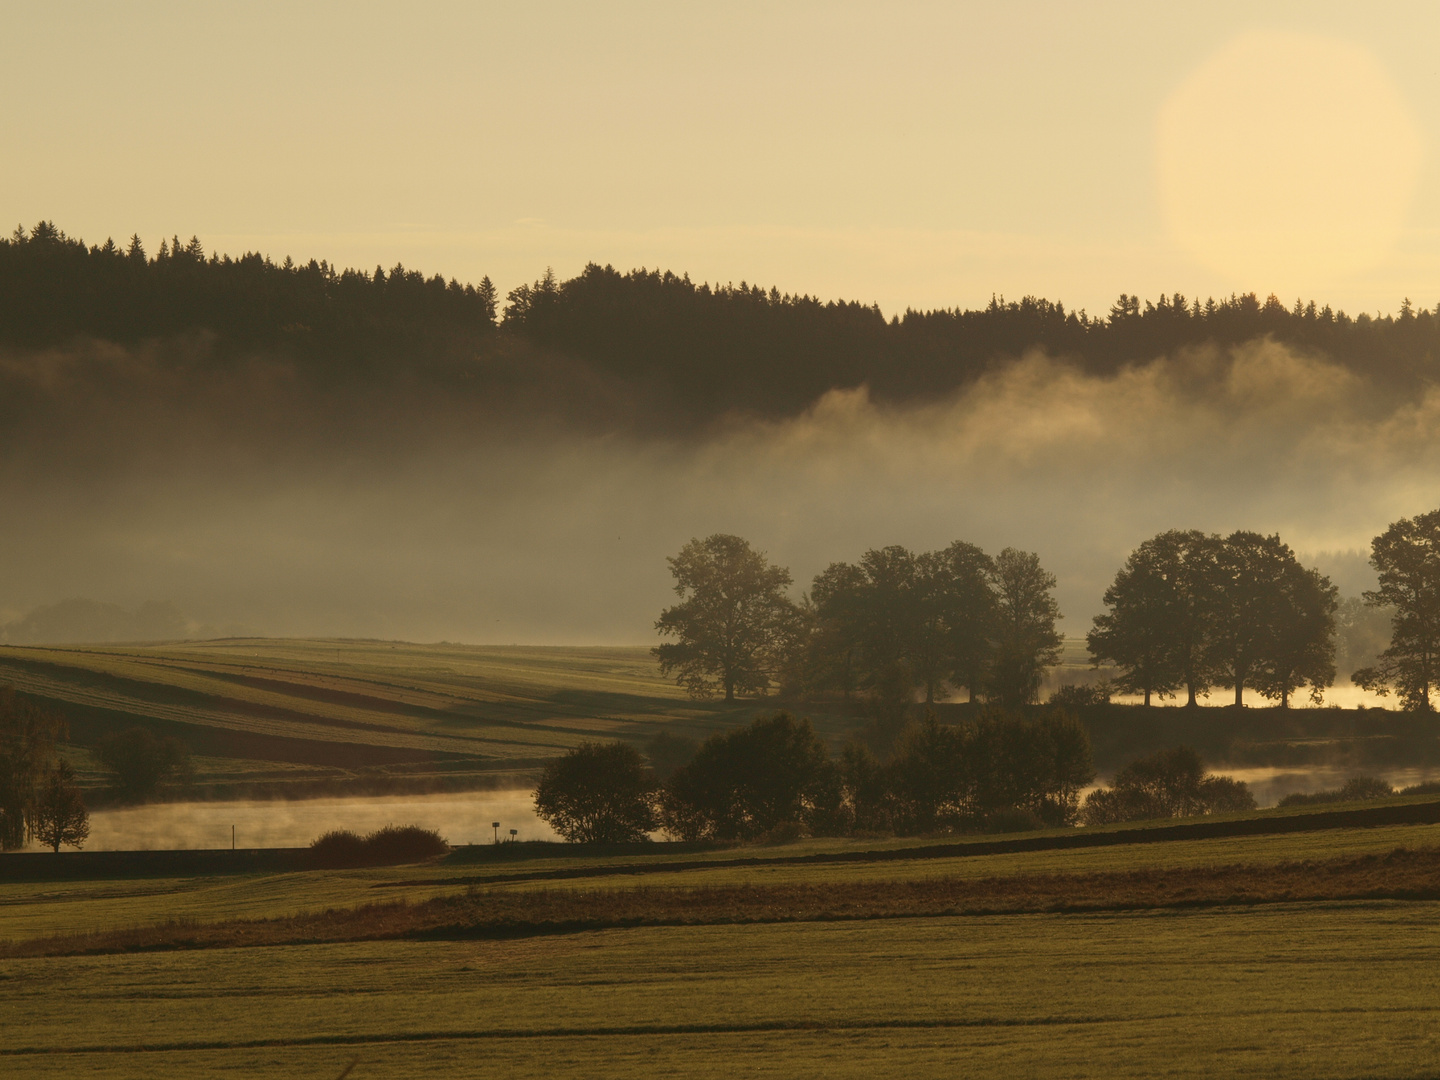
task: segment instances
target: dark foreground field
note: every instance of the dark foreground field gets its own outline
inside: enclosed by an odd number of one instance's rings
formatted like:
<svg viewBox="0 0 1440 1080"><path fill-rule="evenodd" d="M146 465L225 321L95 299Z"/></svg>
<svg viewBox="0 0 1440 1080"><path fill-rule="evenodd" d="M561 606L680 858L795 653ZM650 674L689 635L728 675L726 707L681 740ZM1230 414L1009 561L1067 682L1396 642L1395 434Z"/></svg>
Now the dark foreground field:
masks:
<svg viewBox="0 0 1440 1080"><path fill-rule="evenodd" d="M1049 843L997 850L992 842L808 841L778 847L610 853L538 847L525 859L461 850L442 863L390 868L156 876L160 869L86 879L0 883L0 983L7 1019L0 1031L0 1072L26 1077L336 1076L353 1061L352 1077L508 1076L523 1077L1225 1076L1432 1077L1440 1046L1440 825L1338 817L1328 808L1297 831L1220 835L1116 833L1117 842L1079 848Z"/></svg>

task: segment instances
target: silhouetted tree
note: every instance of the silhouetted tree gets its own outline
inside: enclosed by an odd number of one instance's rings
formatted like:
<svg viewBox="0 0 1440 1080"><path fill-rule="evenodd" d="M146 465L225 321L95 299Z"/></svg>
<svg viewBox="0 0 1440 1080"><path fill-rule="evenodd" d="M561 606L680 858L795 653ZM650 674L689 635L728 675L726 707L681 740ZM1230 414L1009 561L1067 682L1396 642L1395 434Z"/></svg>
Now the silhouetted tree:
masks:
<svg viewBox="0 0 1440 1080"><path fill-rule="evenodd" d="M1095 777L1088 731L1070 714L1053 709L1033 718L988 706L978 717L957 726L941 725L933 715L907 729L888 768L890 799L884 804L872 794L868 802L887 807L891 826L898 832L929 832L941 828L978 828L996 815L1020 811L1036 822L1054 825L1074 823L1080 791Z"/></svg>
<svg viewBox="0 0 1440 1080"><path fill-rule="evenodd" d="M893 760L888 768L892 810L892 826L899 833L926 833L959 825L973 814L973 778L965 730L958 727L940 724L932 712L922 723L910 725L900 739Z"/></svg>
<svg viewBox="0 0 1440 1080"><path fill-rule="evenodd" d="M661 796L661 821L667 831L684 839L755 839L785 824L819 833L835 831L840 827L842 796L839 774L807 720L796 720L784 712L707 739L691 761L672 775Z"/></svg>
<svg viewBox="0 0 1440 1080"><path fill-rule="evenodd" d="M80 790L76 784L72 767L61 759L51 771L40 787L35 804L33 833L36 839L58 853L62 844L80 848L89 836L89 816Z"/></svg>
<svg viewBox="0 0 1440 1080"><path fill-rule="evenodd" d="M1151 705L1153 695L1167 696L1184 684L1183 668L1185 621L1184 599L1176 580L1180 571L1176 558L1177 546L1170 539L1174 534L1164 534L1141 544L1130 556L1102 598L1109 611L1094 618L1094 626L1086 637L1093 664L1112 663L1121 669L1114 681L1115 688L1124 693L1143 694L1145 707Z"/></svg>
<svg viewBox="0 0 1440 1080"><path fill-rule="evenodd" d="M865 661L862 642L866 579L860 567L845 563L834 563L815 578L807 599L813 607L813 629L806 639L808 668L813 674L810 682L837 688L847 702L859 686Z"/></svg>
<svg viewBox="0 0 1440 1080"><path fill-rule="evenodd" d="M681 603L662 612L655 625L660 634L679 638L653 649L664 675L677 673L677 682L698 698L710 696L718 689L731 702L737 693L765 692L782 658L786 639L792 630L795 608L784 592L792 581L787 569L772 566L741 537L717 534L703 540L693 540L669 560Z"/></svg>
<svg viewBox="0 0 1440 1080"><path fill-rule="evenodd" d="M951 682L967 689L971 702L986 684L994 654L994 641L998 633L999 611L998 600L993 584L996 574L996 562L974 545L958 540L933 556L937 566L934 576L941 584L939 590L946 636L948 672Z"/></svg>
<svg viewBox="0 0 1440 1080"><path fill-rule="evenodd" d="M988 686L991 698L1005 708L1034 702L1046 669L1059 663L1063 639L1054 625L1061 616L1052 593L1057 579L1041 567L1037 554L1006 548L995 559L993 581L996 599L995 644Z"/></svg>
<svg viewBox="0 0 1440 1080"><path fill-rule="evenodd" d="M1334 635L1338 590L1325 575L1291 561L1286 565L1278 583L1278 593L1273 611L1268 646L1254 682L1262 696L1279 702L1282 708L1288 708L1290 695L1303 686L1309 685L1311 699L1316 705L1322 701L1324 689L1333 684L1336 672Z"/></svg>
<svg viewBox="0 0 1440 1080"><path fill-rule="evenodd" d="M1252 671L1257 671L1269 649L1272 622L1289 551L1277 538L1238 530L1226 538L1217 553L1216 603L1210 646L1210 655L1217 671L1234 689L1234 705L1241 706L1243 689Z"/></svg>
<svg viewBox="0 0 1440 1080"><path fill-rule="evenodd" d="M848 827L861 832L886 832L895 830L896 807L891 785L891 771L882 764L872 750L862 742L852 741L843 748L838 766L844 807L848 815Z"/></svg>
<svg viewBox="0 0 1440 1080"><path fill-rule="evenodd" d="M1056 826L1074 823L1078 808L1079 792L1095 777L1089 733L1073 715L1057 708L1029 717L989 708L967 727L966 756L970 764L972 813L979 818L1009 810L1025 810L1045 824Z"/></svg>
<svg viewBox="0 0 1440 1080"><path fill-rule="evenodd" d="M1402 518L1373 540L1370 563L1379 574L1379 589L1363 593L1368 605L1394 608L1390 643L1374 665L1356 671L1350 678L1358 686L1384 696L1394 689L1405 709L1429 711L1433 708L1430 696L1440 662L1440 553L1440 509L1411 518Z"/></svg>
<svg viewBox="0 0 1440 1080"><path fill-rule="evenodd" d="M613 742L605 744L583 743L547 765L534 794L536 813L568 841L583 843L620 843L644 840L656 824L653 781L639 752L629 743Z"/></svg>
<svg viewBox="0 0 1440 1080"><path fill-rule="evenodd" d="M184 783L189 777L190 765L188 752L184 744L174 737L158 738L145 727L136 726L120 732L113 732L101 739L96 748L96 755L111 775L111 787L117 797L123 802L144 802L154 797L162 785Z"/></svg>
<svg viewBox="0 0 1440 1080"><path fill-rule="evenodd" d="M830 669L847 693L854 687L866 688L885 719L898 724L915 690L924 690L926 704L935 702L947 681L970 687L973 693L988 669L996 623L996 600L990 583L994 564L978 547L958 541L941 551L915 554L898 545L866 551L858 565L834 563L815 579L810 593L815 606L816 646L831 655Z"/></svg>
<svg viewBox="0 0 1440 1080"><path fill-rule="evenodd" d="M22 697L9 687L0 687L0 851L23 847L34 833L38 801L44 784L57 765L56 744L66 736L66 724L61 716Z"/></svg>

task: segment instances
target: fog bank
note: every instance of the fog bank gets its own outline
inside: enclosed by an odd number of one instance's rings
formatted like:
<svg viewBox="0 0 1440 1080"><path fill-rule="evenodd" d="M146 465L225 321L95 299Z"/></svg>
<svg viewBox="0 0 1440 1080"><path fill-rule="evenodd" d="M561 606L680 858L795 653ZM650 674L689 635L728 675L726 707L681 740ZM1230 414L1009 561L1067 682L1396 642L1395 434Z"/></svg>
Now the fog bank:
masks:
<svg viewBox="0 0 1440 1080"><path fill-rule="evenodd" d="M993 552L1008 545L1034 550L1058 576L1063 632L1082 635L1118 565L1140 540L1169 527L1276 532L1352 595L1372 583L1364 558L1371 538L1392 520L1440 506L1440 391L1398 400L1338 366L1260 340L1230 352L1197 349L1098 378L1038 353L1001 368L946 400L905 408L876 405L863 388L834 390L793 420L734 420L692 436L648 435L634 423L606 425L603 393L547 374L543 402L535 390L511 402L467 398L462 383L400 379L365 395L309 384L270 360L216 374L114 349L5 359L0 378L23 388L26 407L1 410L0 622L77 595L134 608L148 601L173 603L194 625L242 625L271 634L340 635L485 643L650 643L656 613L672 598L665 559L693 536L738 532L794 572L797 592L825 565L892 542L923 550L964 538Z"/></svg>

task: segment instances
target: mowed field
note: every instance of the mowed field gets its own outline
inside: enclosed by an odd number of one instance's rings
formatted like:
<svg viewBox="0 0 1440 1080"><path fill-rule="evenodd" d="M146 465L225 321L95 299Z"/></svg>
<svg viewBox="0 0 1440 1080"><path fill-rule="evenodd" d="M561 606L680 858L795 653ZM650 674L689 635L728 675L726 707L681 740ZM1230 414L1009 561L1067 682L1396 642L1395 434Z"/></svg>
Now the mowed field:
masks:
<svg viewBox="0 0 1440 1080"><path fill-rule="evenodd" d="M130 646L0 647L0 683L50 702L68 717L80 772L99 783L85 749L109 731L137 723L184 741L196 757L198 788L207 796L337 790L450 788L510 784L533 777L548 759L587 739L621 737L641 739L662 729L699 737L746 720L758 709L692 701L661 675L646 648L491 648L344 640L246 639Z"/></svg>
<svg viewBox="0 0 1440 1080"><path fill-rule="evenodd" d="M25 1077L337 1076L353 1062L351 1077L952 1077L957 1075L1381 1077L1433 1076L1440 1053L1440 825L1396 825L975 855L890 841L818 841L702 852L603 855L552 848L518 860L464 848L438 864L359 870L0 884L0 989L7 1006L0 1037L0 1072Z"/></svg>

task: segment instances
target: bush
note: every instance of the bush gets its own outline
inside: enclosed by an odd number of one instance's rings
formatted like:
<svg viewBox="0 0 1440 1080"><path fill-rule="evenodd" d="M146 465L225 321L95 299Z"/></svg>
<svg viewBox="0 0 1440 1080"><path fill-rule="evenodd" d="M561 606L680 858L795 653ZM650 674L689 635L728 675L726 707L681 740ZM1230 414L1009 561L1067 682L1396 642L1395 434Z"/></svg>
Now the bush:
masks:
<svg viewBox="0 0 1440 1080"><path fill-rule="evenodd" d="M639 752L631 744L616 742L607 744L584 743L547 765L534 794L536 813L568 841L583 843L621 843L643 841L655 826L654 785Z"/></svg>
<svg viewBox="0 0 1440 1080"><path fill-rule="evenodd" d="M1376 777L1357 776L1350 779L1340 788L1307 793L1293 793L1282 798L1278 805L1282 807L1302 805L1314 805L1343 802L1363 801L1395 795L1394 789L1386 782ZM1440 791L1440 784L1435 788ZM1413 789L1406 789L1407 794Z"/></svg>
<svg viewBox="0 0 1440 1080"><path fill-rule="evenodd" d="M1348 780L1340 790L1340 801L1359 801L1387 797L1394 795L1394 790L1389 783L1374 777L1356 776Z"/></svg>
<svg viewBox="0 0 1440 1080"><path fill-rule="evenodd" d="M896 758L885 770L888 785L890 825L898 832L915 834L946 828L985 829L987 816L1019 809L1048 826L1072 824L1078 811L1079 791L1094 775L1088 732L1071 713L1053 709L1032 718L988 708L973 722L958 726L940 725L931 715L923 725L912 725L902 737Z"/></svg>
<svg viewBox="0 0 1440 1080"><path fill-rule="evenodd" d="M1248 785L1229 777L1207 775L1197 753L1185 746L1134 761L1118 774L1111 789L1096 789L1088 797L1079 817L1083 824L1090 825L1236 812L1254 809L1256 805Z"/></svg>
<svg viewBox="0 0 1440 1080"><path fill-rule="evenodd" d="M1242 812L1257 809L1257 804L1247 783L1238 781L1231 777L1210 775L1204 778L1200 783L1202 812L1208 814Z"/></svg>
<svg viewBox="0 0 1440 1080"><path fill-rule="evenodd" d="M784 712L707 739L688 764L674 773L661 794L660 817L666 832L685 840L713 839L752 840L765 836L782 824L793 823L804 831L823 834L842 830L840 775L807 720L797 720Z"/></svg>
<svg viewBox="0 0 1440 1080"><path fill-rule="evenodd" d="M388 825L365 837L365 844L368 852L378 865L389 865L423 861L441 856L449 852L450 848L446 840L433 830L426 830L414 825L399 827Z"/></svg>
<svg viewBox="0 0 1440 1080"><path fill-rule="evenodd" d="M328 867L338 867L366 865L366 847L364 838L350 830L333 830L312 841L310 848L313 859L317 865Z"/></svg>
<svg viewBox="0 0 1440 1080"><path fill-rule="evenodd" d="M362 838L351 830L334 830L323 835L311 843L310 850L315 865L328 868L392 865L425 861L446 854L450 849L448 844L437 832L414 826L399 827L388 825Z"/></svg>
<svg viewBox="0 0 1440 1080"><path fill-rule="evenodd" d="M1049 705L1077 709L1111 704L1112 685L1106 681L1090 685L1078 684L1067 684L1062 686L1053 693L1048 701Z"/></svg>

